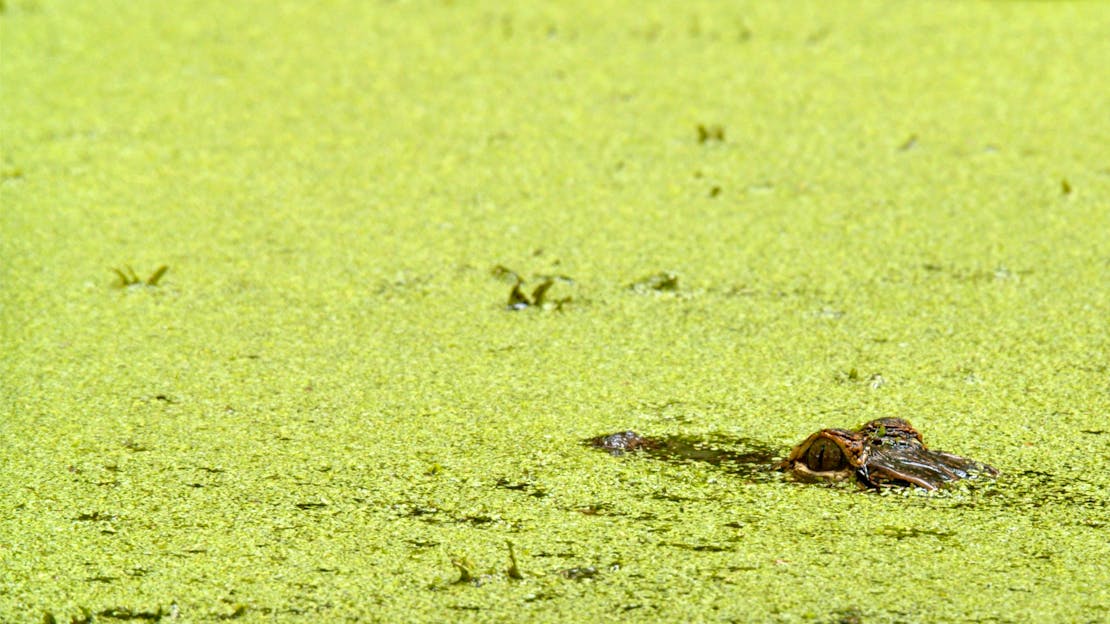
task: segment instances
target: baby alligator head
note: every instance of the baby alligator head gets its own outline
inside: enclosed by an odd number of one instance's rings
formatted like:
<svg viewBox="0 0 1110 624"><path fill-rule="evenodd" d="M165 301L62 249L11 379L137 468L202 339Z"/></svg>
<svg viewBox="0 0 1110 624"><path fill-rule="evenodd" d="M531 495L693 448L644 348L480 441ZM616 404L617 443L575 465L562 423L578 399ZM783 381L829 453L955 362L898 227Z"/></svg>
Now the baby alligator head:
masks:
<svg viewBox="0 0 1110 624"><path fill-rule="evenodd" d="M932 491L947 482L981 475L996 476L998 471L988 465L948 453L930 450L924 445L922 436L905 420L897 418L883 418L866 423L855 431L839 429L827 429L814 433L793 449L788 457L776 467L791 473L800 480L806 481L847 479L853 476L864 486L873 487L914 485Z"/></svg>

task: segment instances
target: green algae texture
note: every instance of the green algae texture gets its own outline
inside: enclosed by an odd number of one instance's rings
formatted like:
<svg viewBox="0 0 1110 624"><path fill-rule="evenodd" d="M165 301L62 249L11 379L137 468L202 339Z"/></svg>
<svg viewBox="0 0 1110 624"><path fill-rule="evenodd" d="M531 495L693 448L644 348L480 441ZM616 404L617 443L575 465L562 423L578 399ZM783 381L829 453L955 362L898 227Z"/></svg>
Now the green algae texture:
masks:
<svg viewBox="0 0 1110 624"><path fill-rule="evenodd" d="M1105 72L1110 60L1104 2L494 2L490 1L160 2L5 0L0 5L0 622L1104 622L1110 617L1110 160ZM932 447L996 465L1002 476L959 483L937 492L799 483L766 468L812 432L888 416L908 418ZM678 442L689 453L608 455L583 441L623 429Z"/></svg>

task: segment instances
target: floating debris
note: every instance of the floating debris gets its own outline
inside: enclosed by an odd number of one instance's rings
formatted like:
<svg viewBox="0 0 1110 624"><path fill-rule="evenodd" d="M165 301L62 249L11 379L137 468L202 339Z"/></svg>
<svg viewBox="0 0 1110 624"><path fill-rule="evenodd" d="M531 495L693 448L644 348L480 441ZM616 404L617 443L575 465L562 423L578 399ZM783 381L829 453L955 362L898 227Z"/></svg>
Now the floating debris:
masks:
<svg viewBox="0 0 1110 624"><path fill-rule="evenodd" d="M519 567L515 554L515 551L513 542L507 540L508 552L509 553L510 565L506 572L509 577L514 580L522 580L525 578Z"/></svg>
<svg viewBox="0 0 1110 624"><path fill-rule="evenodd" d="M704 144L711 141L720 142L724 142L725 138L725 127L719 124L713 124L709 125L699 124L697 127L698 144Z"/></svg>
<svg viewBox="0 0 1110 624"><path fill-rule="evenodd" d="M518 311L530 308L557 310L562 310L565 305L574 299L570 296L551 298L548 295L549 290L558 283L574 284L574 279L564 275L541 275L536 277L541 281L528 293L525 289L525 281L515 272L501 265L497 265L490 271L494 277L512 280L513 285L508 298L506 309L512 311Z"/></svg>
<svg viewBox="0 0 1110 624"><path fill-rule="evenodd" d="M140 279L132 267L126 265L124 269L114 268L110 269L117 275L117 280L114 285L118 288L124 288L138 286L142 286L155 287L168 270L168 265L161 265L145 280Z"/></svg>
<svg viewBox="0 0 1110 624"><path fill-rule="evenodd" d="M582 580L591 579L598 576L599 572L595 566L585 566L583 567L576 567L560 570L558 574L570 580L580 581Z"/></svg>
<svg viewBox="0 0 1110 624"><path fill-rule="evenodd" d="M658 448L660 443L643 436L634 431L629 430L588 439L587 443L592 446L606 451L613 455L620 455L626 452Z"/></svg>
<svg viewBox="0 0 1110 624"><path fill-rule="evenodd" d="M677 292L679 285L679 276L675 273L667 271L660 271L660 272L647 276L629 285L630 289L637 293L644 294L664 292Z"/></svg>

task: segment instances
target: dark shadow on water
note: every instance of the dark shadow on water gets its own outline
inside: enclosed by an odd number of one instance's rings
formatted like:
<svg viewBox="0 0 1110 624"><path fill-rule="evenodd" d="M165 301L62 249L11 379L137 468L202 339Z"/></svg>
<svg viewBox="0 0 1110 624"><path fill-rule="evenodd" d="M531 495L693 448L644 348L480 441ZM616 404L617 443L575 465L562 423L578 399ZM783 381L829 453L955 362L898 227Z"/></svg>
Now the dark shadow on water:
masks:
<svg viewBox="0 0 1110 624"><path fill-rule="evenodd" d="M768 478L775 474L774 467L780 455L780 451L763 442L747 438L733 438L721 435L699 437L673 436L655 438L659 446L645 450L645 456L675 464L706 463L720 468L729 473L739 475L752 480Z"/></svg>
<svg viewBox="0 0 1110 624"><path fill-rule="evenodd" d="M630 431L587 439L586 444L606 451L614 455L630 453L675 464L706 463L720 468L729 473L739 475L752 480L765 480L774 475L774 467L781 451L763 442L747 438L735 438L722 435L645 437Z"/></svg>

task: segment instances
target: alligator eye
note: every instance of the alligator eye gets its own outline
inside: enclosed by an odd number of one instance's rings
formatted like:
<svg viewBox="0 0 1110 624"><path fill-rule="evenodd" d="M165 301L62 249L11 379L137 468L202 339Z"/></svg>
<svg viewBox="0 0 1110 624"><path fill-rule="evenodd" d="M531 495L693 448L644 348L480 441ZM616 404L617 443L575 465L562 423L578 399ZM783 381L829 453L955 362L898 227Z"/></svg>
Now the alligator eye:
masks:
<svg viewBox="0 0 1110 624"><path fill-rule="evenodd" d="M819 438L810 447L806 453L806 464L811 470L819 472L827 472L848 469L849 463L840 446L832 440L824 438Z"/></svg>

